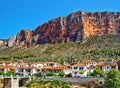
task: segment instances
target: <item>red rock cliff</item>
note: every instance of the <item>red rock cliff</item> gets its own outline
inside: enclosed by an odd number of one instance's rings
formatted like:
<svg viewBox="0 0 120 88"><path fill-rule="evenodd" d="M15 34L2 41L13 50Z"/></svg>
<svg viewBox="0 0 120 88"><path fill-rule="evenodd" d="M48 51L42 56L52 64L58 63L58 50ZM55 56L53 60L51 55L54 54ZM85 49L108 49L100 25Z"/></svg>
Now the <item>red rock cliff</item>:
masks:
<svg viewBox="0 0 120 88"><path fill-rule="evenodd" d="M51 43L55 44L58 43L63 43L71 41L78 42L95 35L112 34L116 34L120 33L120 12L97 12L93 13L89 12L83 12L79 11L75 13L73 13L65 17L60 17L52 20L38 27L33 31L24 30L19 33L18 34L14 40L15 45L21 45L19 46L28 45L38 44Z"/></svg>

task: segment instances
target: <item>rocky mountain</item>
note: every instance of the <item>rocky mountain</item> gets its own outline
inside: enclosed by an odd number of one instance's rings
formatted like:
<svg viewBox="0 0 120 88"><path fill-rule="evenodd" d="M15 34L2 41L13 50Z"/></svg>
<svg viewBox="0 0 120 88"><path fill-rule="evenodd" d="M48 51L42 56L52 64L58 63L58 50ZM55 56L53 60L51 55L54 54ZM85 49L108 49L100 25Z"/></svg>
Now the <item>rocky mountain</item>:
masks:
<svg viewBox="0 0 120 88"><path fill-rule="evenodd" d="M0 39L0 47L2 45L6 45L7 44L7 40L4 40Z"/></svg>
<svg viewBox="0 0 120 88"><path fill-rule="evenodd" d="M33 33L32 31L28 30L21 30L20 34L19 32L16 36L14 36L8 40L10 41L7 42L7 44L9 47L14 46L25 46L32 45ZM34 43L34 42L33 41L33 43ZM30 43L30 44L29 45L29 43Z"/></svg>
<svg viewBox="0 0 120 88"><path fill-rule="evenodd" d="M79 12L72 13L69 15L65 17L61 17L54 19L53 19L48 22L41 25L34 30L33 31L27 30L23 30L15 36L9 39L8 43L7 44L9 47L14 46L27 46L39 44L50 43L50 44L63 43L72 41L76 42L80 42L92 36L97 35L114 34L119 34L120 32L120 12L87 12L77 11Z"/></svg>

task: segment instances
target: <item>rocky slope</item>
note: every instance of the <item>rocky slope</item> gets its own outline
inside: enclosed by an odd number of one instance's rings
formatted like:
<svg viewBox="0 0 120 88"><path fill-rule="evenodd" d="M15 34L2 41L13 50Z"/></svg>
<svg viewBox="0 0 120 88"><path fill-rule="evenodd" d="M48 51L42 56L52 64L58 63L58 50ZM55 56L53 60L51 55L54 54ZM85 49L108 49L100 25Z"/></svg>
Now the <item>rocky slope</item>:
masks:
<svg viewBox="0 0 120 88"><path fill-rule="evenodd" d="M50 44L63 43L71 41L78 42L84 41L83 40L95 35L113 34L119 34L120 32L120 12L93 12L95 13L89 12L83 12L79 11L74 13L73 13L65 17L60 17L52 20L38 27L34 30L33 31L27 30L23 30L15 36L9 39L8 44L6 44L10 47L15 45L18 46L28 46L37 44L52 43Z"/></svg>
<svg viewBox="0 0 120 88"><path fill-rule="evenodd" d="M28 47L20 47L20 48L16 46L15 47L1 48L0 46L0 60L16 61L21 59L25 61L31 62L31 61L35 62L34 61L53 61L61 62L66 61L64 62L79 61L85 59L98 59L103 58L107 60L107 59L111 60L110 59L120 60L120 34L115 35L110 34L112 35L106 35L90 37L86 42L81 43L71 42L55 44L40 44Z"/></svg>

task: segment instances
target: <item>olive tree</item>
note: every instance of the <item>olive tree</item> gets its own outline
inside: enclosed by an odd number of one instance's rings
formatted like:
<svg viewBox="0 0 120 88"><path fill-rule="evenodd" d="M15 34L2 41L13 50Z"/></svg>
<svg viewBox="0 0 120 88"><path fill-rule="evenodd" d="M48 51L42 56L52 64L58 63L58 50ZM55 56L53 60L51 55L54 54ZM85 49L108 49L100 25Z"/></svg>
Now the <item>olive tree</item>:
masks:
<svg viewBox="0 0 120 88"><path fill-rule="evenodd" d="M102 76L104 73L104 71L98 67L93 71L94 72L90 75L95 76L99 76L97 75Z"/></svg>
<svg viewBox="0 0 120 88"><path fill-rule="evenodd" d="M117 70L114 69L112 70L108 73L106 78L105 79L105 88L120 88L120 72Z"/></svg>

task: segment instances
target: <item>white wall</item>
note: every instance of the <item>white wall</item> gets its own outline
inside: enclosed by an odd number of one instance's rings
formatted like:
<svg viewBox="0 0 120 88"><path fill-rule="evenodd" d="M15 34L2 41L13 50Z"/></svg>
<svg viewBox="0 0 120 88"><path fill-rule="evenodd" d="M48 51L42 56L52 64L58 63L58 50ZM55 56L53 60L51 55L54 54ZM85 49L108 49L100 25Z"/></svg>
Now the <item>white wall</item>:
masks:
<svg viewBox="0 0 120 88"><path fill-rule="evenodd" d="M76 77L77 76L82 77L86 77L87 75L87 73L88 71L86 66L72 66L72 77ZM81 71L85 72L83 74L79 74L80 70ZM74 69L74 67L77 67L77 69ZM83 69L79 69L82 67L83 67Z"/></svg>

